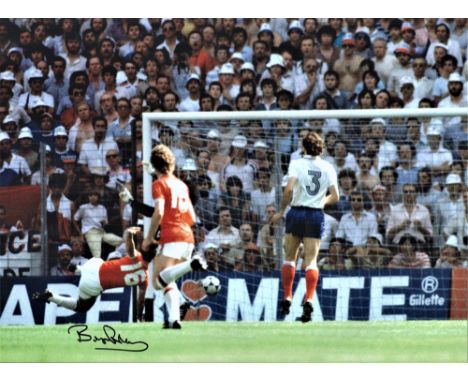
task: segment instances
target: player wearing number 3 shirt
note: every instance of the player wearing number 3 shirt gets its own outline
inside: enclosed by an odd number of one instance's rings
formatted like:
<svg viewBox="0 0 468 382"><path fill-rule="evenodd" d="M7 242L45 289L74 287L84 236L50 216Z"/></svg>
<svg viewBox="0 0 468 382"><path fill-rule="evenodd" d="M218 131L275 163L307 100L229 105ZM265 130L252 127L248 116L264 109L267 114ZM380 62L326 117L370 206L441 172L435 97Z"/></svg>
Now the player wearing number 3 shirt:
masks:
<svg viewBox="0 0 468 382"><path fill-rule="evenodd" d="M33 299L49 302L53 302L58 305L77 312L86 312L93 306L98 296L105 290L113 288L138 285L140 288L139 299L144 298L144 293L148 284L147 278L147 273L148 263L143 259L141 253L135 249L134 235L142 234L140 227L129 227L124 234L126 249L128 255L121 258L108 260L104 262L101 258L92 258L79 268L77 273L81 274L79 285L79 295L78 299L59 295L47 290L43 292L34 294Z"/></svg>
<svg viewBox="0 0 468 382"><path fill-rule="evenodd" d="M154 274L152 278L155 289L163 290L169 319L164 323L164 328L170 329L181 329L180 322L179 291L175 281L187 272L194 270L206 269L206 262L198 255L192 256L195 241L191 226L195 223L195 212L189 196L188 186L173 174L175 167L175 158L172 152L167 146L160 144L152 148L151 163L157 175L158 179L153 183L152 192L155 206L150 227L143 242L142 249L147 251L152 243L158 227L162 228L159 241L160 249L154 261Z"/></svg>
<svg viewBox="0 0 468 382"><path fill-rule="evenodd" d="M291 208L286 216L285 259L281 271L282 282L284 291L284 298L281 304L281 310L284 315L289 314L292 298L292 292L298 248L302 241L304 246L304 258L306 285L306 291L303 306L302 322L307 322L311 320L312 310L312 300L318 281L317 257L324 228L324 218L323 207L336 203L339 199L336 173L333 167L327 162L320 158L323 148L323 141L318 134L311 132L302 140L302 147L303 155L301 159L291 161L288 172L288 182L284 191L280 211L271 218L271 223L276 224L282 217L287 206L291 203Z"/></svg>

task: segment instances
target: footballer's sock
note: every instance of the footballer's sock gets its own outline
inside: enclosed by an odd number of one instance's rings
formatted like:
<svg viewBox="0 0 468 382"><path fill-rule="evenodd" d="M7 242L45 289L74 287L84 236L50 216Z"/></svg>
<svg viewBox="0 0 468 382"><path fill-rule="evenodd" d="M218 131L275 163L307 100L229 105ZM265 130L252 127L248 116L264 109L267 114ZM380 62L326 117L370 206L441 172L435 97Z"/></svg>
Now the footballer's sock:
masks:
<svg viewBox="0 0 468 382"><path fill-rule="evenodd" d="M292 291L294 278L295 276L295 262L291 261L285 261L282 266L281 271L282 282L284 290L284 299L291 300L293 295Z"/></svg>
<svg viewBox="0 0 468 382"><path fill-rule="evenodd" d="M77 305L77 301L75 298L52 294L52 298L51 296L48 301L56 303L59 306L64 307L68 309L73 310L75 309Z"/></svg>
<svg viewBox="0 0 468 382"><path fill-rule="evenodd" d="M306 268L305 276L306 280L306 286L305 301L307 301L311 302L317 286L319 275L318 269L317 269L315 265L310 265L310 266Z"/></svg>
<svg viewBox="0 0 468 382"><path fill-rule="evenodd" d="M191 267L191 262L188 260L181 263L166 268L160 272L159 277L159 283L165 286L164 284L168 285L193 269ZM161 279L162 281L164 283L161 283Z"/></svg>
<svg viewBox="0 0 468 382"><path fill-rule="evenodd" d="M179 295L180 293L175 283L170 283L164 290L164 297L168 314L168 320L171 324L175 321L180 321Z"/></svg>

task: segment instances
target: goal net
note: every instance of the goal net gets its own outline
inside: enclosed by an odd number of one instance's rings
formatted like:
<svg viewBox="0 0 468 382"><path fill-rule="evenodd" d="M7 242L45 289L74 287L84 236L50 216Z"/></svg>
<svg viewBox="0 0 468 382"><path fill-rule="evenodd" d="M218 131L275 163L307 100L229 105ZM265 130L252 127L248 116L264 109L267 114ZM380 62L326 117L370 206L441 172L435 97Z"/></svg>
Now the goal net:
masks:
<svg viewBox="0 0 468 382"><path fill-rule="evenodd" d="M194 228L197 250L204 255L209 265L209 272L188 274L180 283L181 292L191 305L187 318L195 320L295 320L301 313L305 287L302 265L303 249L299 249L291 313L283 318L279 313L279 302L282 298L281 268L284 258L284 221L275 226L269 224L269 218L278 210L290 162L301 157L301 140L310 130L319 133L325 142L323 158L333 165L338 175L340 202L326 209L325 227L318 260L320 279L314 299L313 320L397 320L467 318L468 234L464 210L468 204L466 187L467 171L465 167L468 154L466 129L468 109L451 109L313 110L301 111L162 113L144 113L143 118L143 161L149 162L152 147L159 142L170 146L176 157L176 175L196 189L197 224ZM221 282L221 289L216 296L207 296L197 281L209 274L216 276ZM151 175L144 172L144 202L151 205ZM163 315L163 298L155 301L155 316Z"/></svg>

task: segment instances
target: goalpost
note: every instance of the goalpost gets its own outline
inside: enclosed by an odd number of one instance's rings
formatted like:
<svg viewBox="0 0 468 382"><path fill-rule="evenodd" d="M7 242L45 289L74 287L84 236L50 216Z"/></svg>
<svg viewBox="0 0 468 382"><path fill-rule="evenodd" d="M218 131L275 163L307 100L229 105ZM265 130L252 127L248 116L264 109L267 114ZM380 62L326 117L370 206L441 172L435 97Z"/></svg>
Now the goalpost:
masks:
<svg viewBox="0 0 468 382"><path fill-rule="evenodd" d="M272 186L275 190L275 204L277 209L282 196L281 183L284 173L284 142L274 131L272 127L260 129L261 137L251 133L257 131L259 124L271 125L280 120L294 121L291 131L291 151L297 150L297 129L307 121L313 130L338 132L338 137L354 123L365 126L374 118L383 118L389 127L405 128L407 118L416 118L428 124L430 119L441 119L445 128L457 117L463 124L467 124L468 108L421 109L321 110L286 111L143 113L143 161L149 162L152 148L161 126L168 125L176 135L173 141L174 149L184 143L184 156L195 160L199 148L207 146L207 133L223 121L230 121L227 125L248 138L249 143L248 150L253 151L253 143L259 139L265 141L271 154L272 170ZM390 270L384 267L373 270L351 267L344 271L321 271L320 284L314 299L314 320L326 319L345 320L350 319L391 320L431 318L449 318L454 309L466 309L466 301L459 306L453 303L452 285L457 285L459 277L455 271L434 269L428 270ZM275 234L274 254L276 269L253 271L246 271L241 265L239 269L213 273L221 280L222 290L216 298L197 297L188 289L184 293L194 305L200 320L205 317L201 312L202 307L210 307L210 319L235 320L279 320L277 301L281 299L279 266L282 260L282 234ZM292 320L301 313L300 303L305 286L300 272L296 275L295 292L291 314L285 319ZM152 177L144 171L144 203L152 205L151 187ZM221 144L229 145L233 135L225 136L221 133ZM198 143L196 148L186 144L191 139ZM194 279L200 275L189 275L186 280ZM255 227L255 241L260 225ZM326 256L326 251L321 251L320 259ZM346 144L353 145L355 140L347 140ZM149 227L149 219L145 219L145 228ZM398 146L406 141L393 142ZM462 292L461 296L468 296L468 292ZM195 137L187 138L192 132ZM218 189L217 196L222 194Z"/></svg>

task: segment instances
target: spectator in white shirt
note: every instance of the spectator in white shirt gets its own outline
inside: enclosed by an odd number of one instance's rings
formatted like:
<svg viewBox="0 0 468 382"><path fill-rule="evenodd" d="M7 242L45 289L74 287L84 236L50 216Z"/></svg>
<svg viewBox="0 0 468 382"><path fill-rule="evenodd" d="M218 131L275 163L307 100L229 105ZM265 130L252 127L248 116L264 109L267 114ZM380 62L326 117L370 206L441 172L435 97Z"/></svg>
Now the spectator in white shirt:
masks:
<svg viewBox="0 0 468 382"><path fill-rule="evenodd" d="M353 191L350 196L351 206L352 212L344 214L340 221L336 235L337 238L344 239L353 243L353 246L363 246L366 244L368 237L378 232L376 219L374 215L364 210L364 197L361 191Z"/></svg>
<svg viewBox="0 0 468 382"><path fill-rule="evenodd" d="M108 223L107 211L102 204L99 204L99 192L93 189L89 191L88 196L89 203L81 205L74 216L74 220L75 228L85 237L93 257L101 258L101 246L103 241L115 247L119 245L123 242L122 238L114 234L105 232L104 226ZM81 230L78 224L81 220Z"/></svg>

